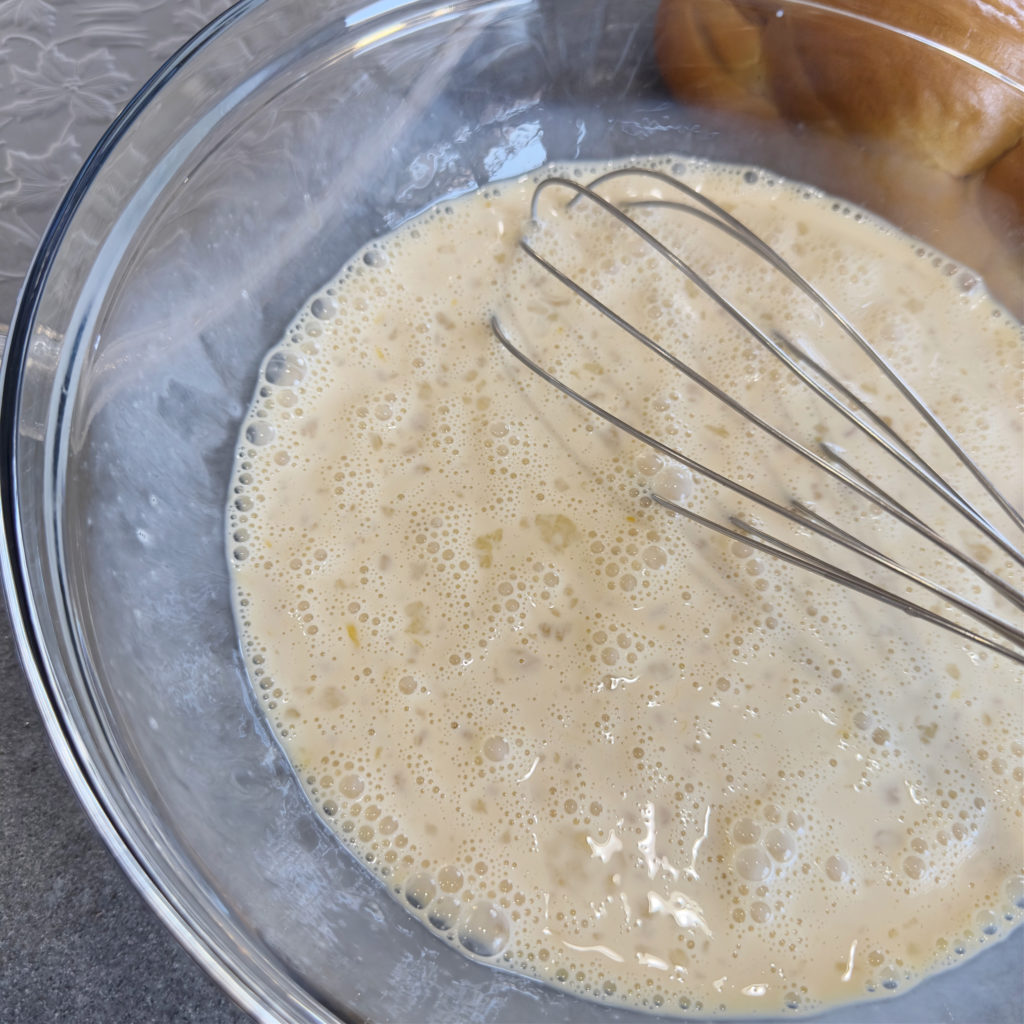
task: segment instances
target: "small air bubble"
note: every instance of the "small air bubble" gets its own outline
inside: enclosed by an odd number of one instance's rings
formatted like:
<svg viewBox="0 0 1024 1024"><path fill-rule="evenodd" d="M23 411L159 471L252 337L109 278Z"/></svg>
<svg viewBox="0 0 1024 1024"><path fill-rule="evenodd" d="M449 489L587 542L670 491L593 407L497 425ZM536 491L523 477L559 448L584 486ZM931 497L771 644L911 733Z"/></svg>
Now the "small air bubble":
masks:
<svg viewBox="0 0 1024 1024"><path fill-rule="evenodd" d="M767 853L759 847L753 846L748 846L739 850L736 855L734 861L735 870L741 877L749 881L759 882L767 880L772 872L772 865Z"/></svg>
<svg viewBox="0 0 1024 1024"><path fill-rule="evenodd" d="M434 882L428 875L414 875L406 882L405 889L406 899L411 906L420 910L425 909L433 900L436 894L436 886Z"/></svg>
<svg viewBox="0 0 1024 1024"><path fill-rule="evenodd" d="M760 835L760 827L750 819L746 818L737 823L734 827L733 832L733 837L736 843L742 845L749 845L757 842Z"/></svg>
<svg viewBox="0 0 1024 1024"><path fill-rule="evenodd" d="M275 439L276 435L274 428L270 424L259 422L253 422L248 425L245 432L246 440L250 443L257 446L264 446L271 443Z"/></svg>
<svg viewBox="0 0 1024 1024"><path fill-rule="evenodd" d="M306 374L306 365L304 359L295 352L287 352L279 351L271 355L266 364L264 376L269 384L281 387L290 387L302 381Z"/></svg>
<svg viewBox="0 0 1024 1024"><path fill-rule="evenodd" d="M312 302L310 309L313 315L321 320L330 320L337 314L337 308L332 300L325 298L318 298Z"/></svg>
<svg viewBox="0 0 1024 1024"><path fill-rule="evenodd" d="M507 944L510 933L509 921L505 914L499 909L490 904L481 904L472 907L459 929L458 938L461 945L471 954L483 957L493 957L502 952Z"/></svg>
<svg viewBox="0 0 1024 1024"><path fill-rule="evenodd" d="M428 922L439 931L449 931L454 927L457 921L461 905L457 899L449 896L443 896L432 903L428 913Z"/></svg>

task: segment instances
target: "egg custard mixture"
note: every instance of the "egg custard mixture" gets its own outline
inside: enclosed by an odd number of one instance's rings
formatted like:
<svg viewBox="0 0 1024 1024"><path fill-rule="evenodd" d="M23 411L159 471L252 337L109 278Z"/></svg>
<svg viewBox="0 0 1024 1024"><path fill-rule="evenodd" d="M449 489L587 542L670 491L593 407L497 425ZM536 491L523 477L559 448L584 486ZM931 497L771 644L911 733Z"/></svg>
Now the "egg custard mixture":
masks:
<svg viewBox="0 0 1024 1024"><path fill-rule="evenodd" d="M425 925L468 955L599 1000L682 1015L777 1015L894 993L1004 937L1024 917L1024 726L1019 662L700 526L652 501L658 493L724 522L733 511L764 523L768 514L624 434L540 379L497 342L490 320L543 367L686 454L779 501L795 496L1018 626L1022 617L973 574L671 369L523 252L521 238L743 403L811 446L831 439L865 472L990 570L1021 586L1021 567L835 414L691 282L594 204L546 187L530 219L535 183L552 173L588 182L607 167L570 165L490 187L436 207L362 250L299 314L266 362L240 439L227 523L237 616L252 682L313 803L342 840ZM970 272L857 209L757 170L663 158L649 163L713 197L779 250L872 340L1014 503L1022 501L1022 331ZM1012 538L1014 528L930 431L916 421L812 301L724 234L668 205L629 208L772 335L843 368L925 456ZM665 197L663 185L641 174L601 186L615 200ZM950 611L942 599L891 577L885 585L931 609ZM834 551L825 556L868 574L886 572ZM802 549L815 543L800 526L785 528Z"/></svg>

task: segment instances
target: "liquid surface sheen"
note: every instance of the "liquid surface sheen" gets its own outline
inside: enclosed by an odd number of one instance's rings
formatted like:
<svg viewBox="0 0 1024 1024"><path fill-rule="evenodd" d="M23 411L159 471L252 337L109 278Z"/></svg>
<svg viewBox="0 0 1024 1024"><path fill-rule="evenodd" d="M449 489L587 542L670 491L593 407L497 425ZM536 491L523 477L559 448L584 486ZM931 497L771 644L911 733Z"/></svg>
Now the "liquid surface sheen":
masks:
<svg viewBox="0 0 1024 1024"><path fill-rule="evenodd" d="M636 442L540 380L496 342L490 320L547 369L685 453L780 501L795 496L1011 620L1015 617L968 571L702 391L570 293L517 247L521 237L746 405L809 445L828 439L987 567L1021 583L1005 555L830 412L694 285L595 206L548 187L531 224L530 200L540 173L443 204L367 247L303 309L267 361L240 441L228 525L238 618L251 679L314 804L345 842L426 925L467 954L601 1000L675 1013L772 1015L897 992L1005 935L1024 915L1021 669L1008 659L687 521L650 501L657 492L723 521L732 511L766 524L771 516ZM760 171L668 160L654 163L724 203L813 281L892 361L1012 500L1021 503L1021 332L969 272L853 208ZM937 467L973 497L980 491L806 298L729 238L670 207L634 207L631 213L703 270L764 329L847 371ZM651 198L671 191L641 176L608 183L608 196ZM888 585L938 611L943 601L888 578ZM607 168L572 166L549 170L587 181ZM806 531L771 523L807 548Z"/></svg>

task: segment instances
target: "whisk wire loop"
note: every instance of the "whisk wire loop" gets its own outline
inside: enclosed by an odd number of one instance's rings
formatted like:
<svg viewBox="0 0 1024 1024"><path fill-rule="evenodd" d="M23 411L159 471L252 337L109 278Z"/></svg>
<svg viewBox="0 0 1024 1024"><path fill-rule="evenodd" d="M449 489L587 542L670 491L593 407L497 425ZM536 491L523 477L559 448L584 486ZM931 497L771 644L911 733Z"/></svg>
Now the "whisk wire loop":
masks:
<svg viewBox="0 0 1024 1024"><path fill-rule="evenodd" d="M906 613L944 628L976 644L1024 665L1024 655L919 604L894 594L882 587L801 550L737 517L729 517L737 531L728 530L711 520L694 513L658 496L654 496L656 502L673 511L691 517L705 526L725 534L792 564L809 570L858 592L881 601ZM1019 645L1024 644L1024 636L1021 632L940 588L935 587L922 580L924 585ZM896 563L891 563L894 568L903 571Z"/></svg>
<svg viewBox="0 0 1024 1024"><path fill-rule="evenodd" d="M1024 514L1007 499L956 440L927 404L840 310L836 307L776 251L739 220L711 199L665 172L647 168L619 168L592 180L587 188L588 193L613 179L631 174L656 180L679 192L704 206L732 236L762 256L810 298L842 329L944 442L1019 529L1024 530ZM542 182L537 189L538 194L546 183ZM533 208L537 207L537 196L535 192Z"/></svg>
<svg viewBox="0 0 1024 1024"><path fill-rule="evenodd" d="M525 239L520 242L521 249L551 275L589 305L721 402L782 444L860 495L896 517L975 573L1023 610L1024 596L966 552L957 548L919 518L895 503L860 474L853 475L845 471L846 463L835 458L825 459L755 413L607 305L539 253ZM778 348L760 328L716 290L686 262L620 209L586 186L568 179L551 178L542 182L538 189L553 183L563 183L581 196L590 199L649 244L743 327L774 352ZM798 370L801 379L818 393L819 388ZM1011 547L1009 551L1019 560L1023 556ZM986 531L994 542L1003 539ZM854 421L865 430L864 425L854 417ZM983 521L975 524L984 529Z"/></svg>
<svg viewBox="0 0 1024 1024"><path fill-rule="evenodd" d="M630 200L617 207L595 191L595 186L625 173L619 170L599 178L587 186L569 179L551 177L538 185L530 211L535 219L539 213L538 197L543 189L559 185L576 192L568 207L584 199L590 200L653 248L779 360L807 386L871 440L898 459L935 493L949 503L1022 567L1024 556L989 520L951 486L890 426L872 410L869 404L817 363L812 365L842 396L866 413L867 421L856 414L818 381L777 341L766 333L679 256L624 211L636 207L659 207L694 216L713 226L764 259L823 308L836 323L875 361L885 361L839 311L765 242L716 203L682 183L655 171L637 172L674 185L701 203L706 209L666 200ZM547 262L525 240L520 244L524 251L595 308L611 316L610 310ZM983 477L986 489L996 495L1000 506L1009 509L1015 521L1024 525L1018 514L943 427L940 435L955 446L959 459ZM889 368L888 377L898 382L899 389L916 409L924 407L919 397ZM665 349L633 331L629 332L678 368L687 372ZM715 396L735 408L719 391ZM929 411L928 424L939 422ZM629 331L620 317L616 324ZM792 449L790 441L776 435ZM799 351L790 342L788 348Z"/></svg>
<svg viewBox="0 0 1024 1024"><path fill-rule="evenodd" d="M716 292L716 302L820 398L879 446L900 460L914 475L982 531L1009 556L1024 567L1024 556L980 511L953 488L895 429L874 412L869 404L791 342L779 340L778 332L763 332L742 315L735 307ZM763 245L755 235L737 232L728 224L719 223L705 211L676 202L642 200L624 203L624 208L664 208L694 216L716 227L759 255L763 255ZM798 274L777 258L769 262L792 281ZM806 287L800 287L805 294L819 296L805 280ZM825 381L829 387L823 387L814 375ZM1007 507L1016 515L1015 510L1007 502ZM843 323L844 331L853 330ZM850 404L846 405L837 395Z"/></svg>
<svg viewBox="0 0 1024 1024"><path fill-rule="evenodd" d="M1024 665L1024 655L992 641L983 635L907 599L901 598L880 586L768 535L737 517L730 517L736 529L732 529L653 492L649 497L662 507L744 544L748 544L793 564L940 626ZM491 321L492 331L501 345L540 378L602 419L674 461L797 525L805 526L826 539L839 542L835 532L816 517L808 517L806 506L787 507L729 478L640 430L574 389L539 365L511 341L495 315ZM962 610L1024 648L1024 633L963 599L952 601ZM880 555L876 561L914 580L941 597L949 596L944 589ZM852 537L853 543L846 545L866 555L868 547Z"/></svg>
<svg viewBox="0 0 1024 1024"><path fill-rule="evenodd" d="M1024 565L1024 554L937 472L866 401L781 333L767 334L677 254L625 211L634 207L662 207L694 216L723 232L766 261L815 302L860 347L1015 523L1024 528L1024 520L905 382L837 309L758 236L712 200L672 177L657 171L624 169L599 177L588 185L561 177L547 178L536 186L530 210L535 223L539 218L541 193L559 186L575 193L566 208L588 199L647 244L777 358L807 386L989 538L1018 565ZM1024 664L1024 630L896 561L797 500L786 506L687 456L588 398L535 362L511 340L496 315L491 322L493 333L503 347L543 380L607 422L668 458L797 526L862 557L941 598L1016 647L1009 647L967 626L783 540L733 515L729 527L652 492L654 502L697 523L942 627L981 646ZM971 571L1016 608L1024 611L1024 593L947 539L852 464L835 445L820 441L821 455L755 413L613 309L522 239L519 244L524 253L578 298L760 430L934 544L939 549ZM594 188L628 172L653 178L675 188L704 208L662 199L630 199L617 206Z"/></svg>
<svg viewBox="0 0 1024 1024"><path fill-rule="evenodd" d="M814 521L831 541L846 548L918 585L982 622L1006 638L1024 647L1024 631L1009 624L950 590L909 569L871 545L842 528L799 500L794 500L791 506L810 521ZM781 547L785 542L775 540Z"/></svg>

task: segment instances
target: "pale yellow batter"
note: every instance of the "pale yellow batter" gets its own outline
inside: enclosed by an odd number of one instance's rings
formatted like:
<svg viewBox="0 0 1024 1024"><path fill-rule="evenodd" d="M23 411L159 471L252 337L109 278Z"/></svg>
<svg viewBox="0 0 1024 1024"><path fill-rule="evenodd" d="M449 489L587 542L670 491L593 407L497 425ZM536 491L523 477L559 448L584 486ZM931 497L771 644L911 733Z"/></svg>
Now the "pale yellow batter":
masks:
<svg viewBox="0 0 1024 1024"><path fill-rule="evenodd" d="M930 547L715 403L576 300L518 250L535 178L493 187L434 210L367 248L309 303L269 358L240 443L229 527L238 616L251 676L311 798L343 839L426 923L466 952L592 997L676 1012L755 1014L815 1008L899 990L1005 934L1024 914L1022 867L1024 746L1020 665L688 523L649 501L652 490L712 513L761 514L628 439L540 381L494 342L492 314L531 356L682 450L776 497L802 496L1012 619L965 571L939 562ZM724 201L820 286L888 354L1013 500L1021 502L1021 333L968 272L833 200L743 169L676 164L676 173ZM529 238L750 406L813 444L821 437L849 447L864 467L991 567L1018 581L1006 558L827 414L808 408L805 390L676 273L584 204L566 211L567 193L550 192ZM835 332L808 302L733 245L667 210L636 213L696 260L762 324L818 353L835 351ZM907 417L895 417L942 467L950 461ZM612 190L649 194L650 183L620 181ZM601 167L568 169L588 181ZM861 380L878 379L849 357Z"/></svg>

